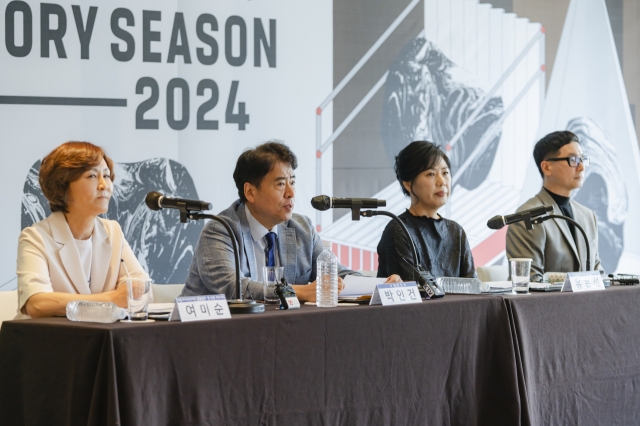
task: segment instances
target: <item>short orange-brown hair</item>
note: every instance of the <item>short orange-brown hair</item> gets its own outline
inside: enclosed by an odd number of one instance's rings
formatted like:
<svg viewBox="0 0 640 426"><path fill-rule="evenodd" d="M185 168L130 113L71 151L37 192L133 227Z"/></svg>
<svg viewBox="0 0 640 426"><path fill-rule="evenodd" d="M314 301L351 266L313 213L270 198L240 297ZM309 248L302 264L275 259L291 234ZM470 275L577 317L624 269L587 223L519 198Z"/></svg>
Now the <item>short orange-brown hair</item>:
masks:
<svg viewBox="0 0 640 426"><path fill-rule="evenodd" d="M104 159L110 171L111 180L115 180L114 164L103 149L88 142L70 141L62 144L49 153L42 161L39 174L39 183L42 190L49 203L52 212L60 211L67 214L67 196L69 184L80 178L84 172L96 166Z"/></svg>

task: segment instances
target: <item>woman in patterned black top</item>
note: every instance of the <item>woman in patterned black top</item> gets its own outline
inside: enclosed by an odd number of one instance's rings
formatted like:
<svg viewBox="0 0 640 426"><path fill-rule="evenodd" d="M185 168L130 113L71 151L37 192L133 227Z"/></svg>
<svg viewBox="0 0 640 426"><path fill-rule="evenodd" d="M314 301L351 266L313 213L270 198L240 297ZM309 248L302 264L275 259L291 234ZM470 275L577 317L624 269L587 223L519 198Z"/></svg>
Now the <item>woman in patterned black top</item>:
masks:
<svg viewBox="0 0 640 426"><path fill-rule="evenodd" d="M438 211L448 200L451 188L450 160L440 148L431 142L414 141L396 155L395 172L404 194L411 198L411 207L399 216L406 226L415 244L420 265L435 277L476 277L475 268L468 240L462 227L457 223L439 216ZM378 277L386 277L392 274L399 274L404 281L414 280L411 265L413 261L412 250L400 226L394 221L390 221L386 227L377 248L379 259Z"/></svg>

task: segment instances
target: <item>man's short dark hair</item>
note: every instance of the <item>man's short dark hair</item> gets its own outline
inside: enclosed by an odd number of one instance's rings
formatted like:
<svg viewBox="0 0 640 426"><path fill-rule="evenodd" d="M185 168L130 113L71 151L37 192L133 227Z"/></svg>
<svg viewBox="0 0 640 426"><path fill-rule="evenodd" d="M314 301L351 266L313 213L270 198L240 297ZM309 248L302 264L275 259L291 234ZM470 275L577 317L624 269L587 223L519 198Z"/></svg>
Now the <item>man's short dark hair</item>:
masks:
<svg viewBox="0 0 640 426"><path fill-rule="evenodd" d="M254 148L248 149L241 154L237 161L233 176L238 192L239 197L243 202L247 202L244 192L244 184L247 182L258 188L264 178L278 162L289 164L294 171L297 167L297 159L295 155L289 148L289 147L280 141L275 140L271 140Z"/></svg>
<svg viewBox="0 0 640 426"><path fill-rule="evenodd" d="M394 169L402 190L406 197L410 195L404 186L403 182L413 182L420 173L435 168L443 158L450 170L451 168L450 160L438 145L427 141L414 141L401 150L396 157Z"/></svg>
<svg viewBox="0 0 640 426"><path fill-rule="evenodd" d="M534 160L541 176L544 177L541 168L541 162L546 159L555 157L563 146L573 142L580 142L578 136L569 131L556 131L545 136L535 144L533 154Z"/></svg>

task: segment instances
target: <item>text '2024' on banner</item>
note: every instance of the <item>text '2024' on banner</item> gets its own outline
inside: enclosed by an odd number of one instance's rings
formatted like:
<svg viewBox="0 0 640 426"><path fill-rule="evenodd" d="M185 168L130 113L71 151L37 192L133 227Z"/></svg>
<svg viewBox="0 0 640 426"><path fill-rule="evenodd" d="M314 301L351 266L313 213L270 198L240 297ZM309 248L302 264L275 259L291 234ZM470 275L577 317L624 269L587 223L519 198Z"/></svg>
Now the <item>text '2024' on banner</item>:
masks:
<svg viewBox="0 0 640 426"><path fill-rule="evenodd" d="M96 22L101 23L100 17L103 7L70 5L70 11L60 4L39 3L40 41L40 57L49 59L54 49L58 58L66 59L65 37L72 37L67 32L68 14L73 16L80 48L78 54L81 59L90 60L90 45ZM163 63L163 54L154 44L162 41L162 31L152 31L153 23L159 24L162 20L162 12L157 10L142 10L136 13L127 8L117 8L107 12L110 28L115 40L110 44L111 56L118 62L128 62L133 59L136 49L135 31L137 22L142 34L142 62ZM276 68L276 19L268 19L268 34L262 19L255 17L251 28L242 16L233 15L226 18L224 26L224 57L227 63L234 67L241 67L247 63L248 31L252 29L253 43L253 67L261 67L263 51L269 68ZM217 17L209 13L200 13L195 20L195 35L200 46L195 48L194 63L184 13L175 11L165 63L173 64L180 55L184 64L212 66L218 61L220 49L216 36L219 30ZM15 0L7 4L5 11L5 48L12 57L21 58L29 56L33 49L33 20L34 12L28 2ZM188 82L181 78L172 78L166 84L166 117L168 126L175 130L184 130L190 122L189 102L191 94ZM221 96L218 84L213 79L203 79L197 83L195 94L204 98L196 113L195 128L201 130L215 130L219 128L218 120L205 118L205 114L215 109ZM138 80L135 89L136 95L143 95L146 88L150 89L150 95L140 102L136 110L136 129L159 129L159 120L145 117L146 113L154 108L160 98L160 86L154 77L144 76ZM235 102L240 82L234 79L228 87L224 123L237 124L239 130L245 130L250 118L244 102ZM175 104L177 88L180 94L181 114L177 114ZM122 103L126 105L126 100L116 100ZM28 103L37 103L31 98ZM17 98L14 103L20 103Z"/></svg>

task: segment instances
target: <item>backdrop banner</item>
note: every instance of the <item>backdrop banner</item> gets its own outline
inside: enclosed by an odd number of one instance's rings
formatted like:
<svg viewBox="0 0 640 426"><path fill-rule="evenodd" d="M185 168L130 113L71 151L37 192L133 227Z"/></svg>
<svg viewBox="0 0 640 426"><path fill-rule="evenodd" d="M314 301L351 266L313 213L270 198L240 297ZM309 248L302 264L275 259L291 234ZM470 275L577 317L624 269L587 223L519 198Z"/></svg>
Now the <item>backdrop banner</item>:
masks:
<svg viewBox="0 0 640 426"><path fill-rule="evenodd" d="M487 4L464 0L407 1L403 9L397 4L394 16L390 6L376 8L378 14L387 13L385 25L362 58L369 58L364 66L354 60L352 70L369 75L368 79L354 77L341 92L357 93L352 85L360 86L356 100L335 98L336 130L322 145L334 144L335 151L352 155L334 157L334 196L379 198L387 200L387 209L399 215L410 205L393 173L394 156L412 140L431 140L444 148L452 163L452 191L448 204L438 213L459 223L466 230L476 266L505 264L505 229L493 231L485 226L490 216L510 214L540 190L542 181L532 159L533 145L548 132L567 129L577 133L590 160L583 188L573 193L574 199L592 209L598 218L600 256L606 272L639 273L640 246L633 236L638 235L638 224L626 219L640 214L640 201L632 196L640 191L640 160L638 144L605 0L572 0L569 5L550 82L545 94L545 28L529 19ZM322 238L332 241L340 262L354 269L377 270L376 248L388 219L378 217L354 222L346 211L331 224L322 219ZM340 5L348 19L348 9L357 10L357 1ZM415 28L415 10L424 12L421 28ZM388 58L383 70L379 56ZM376 128L380 133L374 137L369 129ZM366 25L357 29L366 34Z"/></svg>
<svg viewBox="0 0 640 426"><path fill-rule="evenodd" d="M439 213L459 223L465 230L471 246L476 267L495 263L504 258L506 229L496 233L486 227L487 219L494 215L514 212L518 205L539 123L544 99L545 70L544 63L545 33L541 25L485 3L462 0L427 0L409 2L405 9L396 12L397 19L411 20L415 9L420 11L422 20L419 32L413 27L399 25L395 30L393 19L374 45L378 50L373 57L384 54L390 57L386 70L370 79L368 87L362 82L363 89L378 93L369 103L379 105L377 114L366 108L356 109L370 118L366 122L345 114L352 130L348 140L337 140L335 150L370 153L380 146L378 161L392 172L369 193L357 192L361 188L368 188L372 179L337 179L341 171L337 165L343 158L335 157L334 187L340 196L381 198L387 200L387 209L396 214L402 213L409 205L409 198L404 196L393 172L394 156L413 140L428 140L439 144L449 156L452 166L452 190L449 202ZM388 218L364 219L357 223L351 222L350 215L345 215L326 228L323 221L323 238L334 242L340 261L351 268L377 269L376 248ZM347 162L368 178L365 162L372 163L370 155L347 156ZM375 123L379 129L379 143L375 145L366 130ZM386 34L403 32L402 43ZM366 72L376 65L368 62L359 73ZM394 51L387 51L394 42L398 45Z"/></svg>
<svg viewBox="0 0 640 426"><path fill-rule="evenodd" d="M203 223L179 225L177 211L150 212L143 203L147 191L158 190L169 196L202 199L213 203L213 214L229 206L238 197L232 175L237 157L245 149L271 139L283 140L298 156L297 184L299 200L311 199L315 182L315 110L324 95L332 90L332 1L299 2L294 0L248 1L231 2L220 0L207 2L148 0L132 2L95 0L80 3L63 0L47 3L28 1L0 1L4 29L0 33L0 60L3 78L0 82L0 140L4 149L0 161L3 184L0 193L6 207L1 222L0 291L16 288L15 267L17 241L21 229L49 215L49 207L40 190L37 177L41 159L56 146L68 140L89 141L103 147L117 164L115 188L107 218L117 219L141 263L157 283L183 283ZM313 213L308 203L298 203L295 211L309 215Z"/></svg>
<svg viewBox="0 0 640 426"><path fill-rule="evenodd" d="M598 216L600 253L606 271L634 273L640 257L636 225L626 219L639 213L640 159L637 140L605 0L571 0L549 84L545 89L545 28L538 23L487 3L465 0L339 1L325 0L309 2L290 0L188 2L163 0L134 2L91 0L79 6L66 0L50 3L0 0L1 23L0 139L3 143L0 195L8 207L1 217L0 234L4 242L0 259L0 291L14 289L17 239L21 230L50 214L38 183L39 162L52 148L68 140L87 140L105 148L117 164L114 196L106 217L118 220L140 262L157 283L183 283L203 223L179 224L177 211L150 212L142 203L147 192L157 190L171 196L211 201L215 214L239 198L231 175L241 151L273 138L287 143L298 156L296 211L312 218L323 239L331 241L341 263L353 269L377 270L376 248L387 220L381 217L352 222L347 210L314 211L310 205L312 196L373 197L387 200L387 209L399 215L409 204L392 172L395 155L411 141L425 139L441 145L452 161L451 199L439 213L459 223L467 233L476 266L504 263L506 228L496 232L486 227L487 218L511 213L540 189L541 179L532 161L532 148L541 135L566 128L578 134L591 161L583 188L573 195Z"/></svg>
<svg viewBox="0 0 640 426"><path fill-rule="evenodd" d="M604 0L572 0L569 7L552 75L547 92L547 97L538 132L538 139L555 130L570 130L578 136L585 154L590 157L591 164L586 168L584 186L572 194L573 199L593 210L597 216L599 254L605 272L639 273L640 245L636 237L640 232L640 224L631 218L640 215L640 199L633 194L640 194L640 158L637 138ZM529 198L539 190L541 183L540 175L533 161L529 160L528 178L522 192L523 201Z"/></svg>

